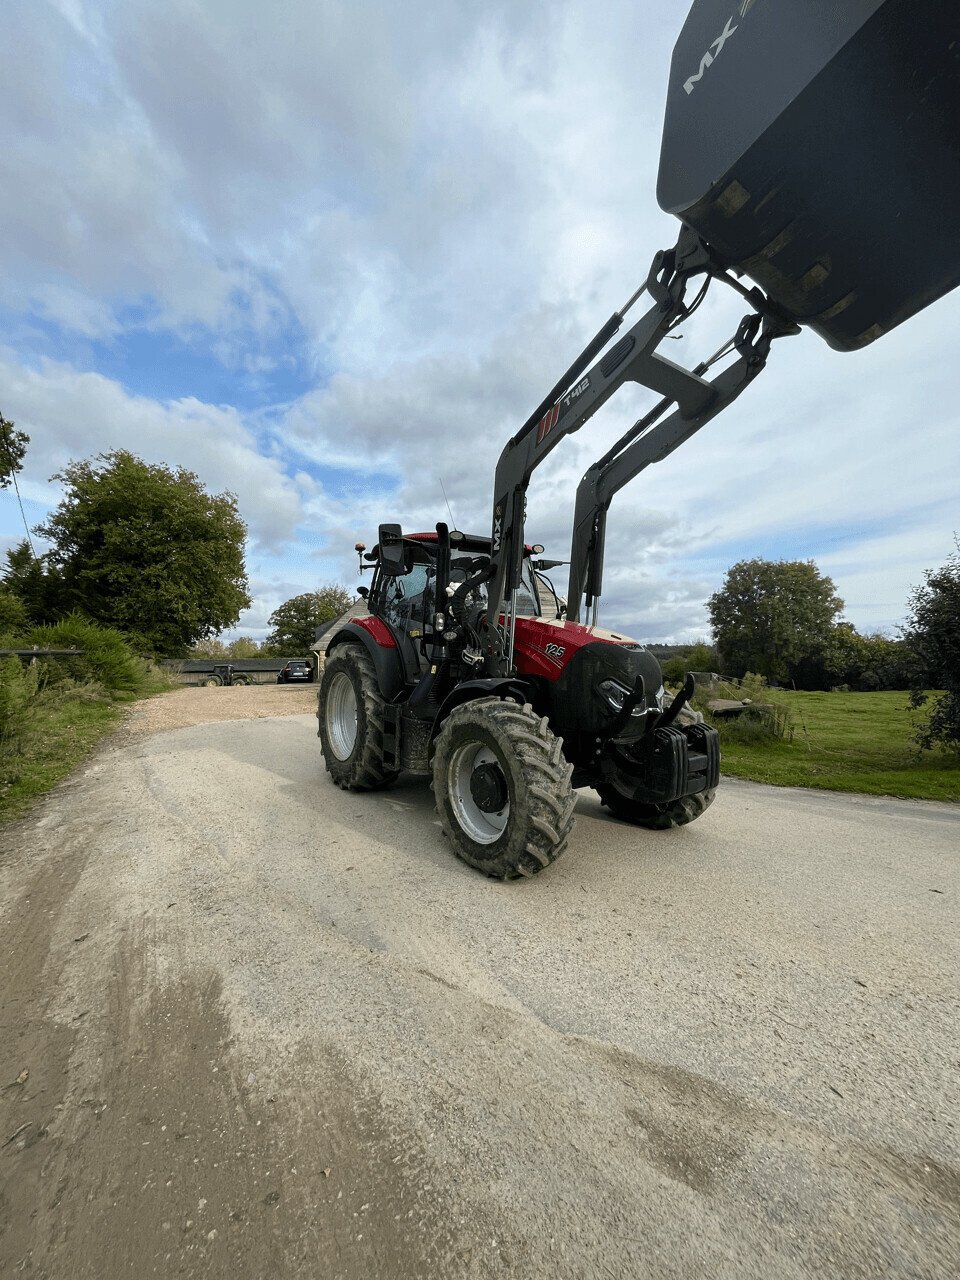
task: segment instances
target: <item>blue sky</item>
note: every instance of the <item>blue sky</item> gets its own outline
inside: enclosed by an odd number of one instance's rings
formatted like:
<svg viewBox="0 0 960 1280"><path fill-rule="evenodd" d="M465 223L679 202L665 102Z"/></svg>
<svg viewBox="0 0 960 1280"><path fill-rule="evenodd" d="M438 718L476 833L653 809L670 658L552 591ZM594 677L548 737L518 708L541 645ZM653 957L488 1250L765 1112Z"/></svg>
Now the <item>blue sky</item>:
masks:
<svg viewBox="0 0 960 1280"><path fill-rule="evenodd" d="M584 2L289 0L275 9L245 0L10 0L4 19L11 57L0 107L0 174L7 197L0 208L0 410L32 436L21 487L28 523L41 521L60 496L52 475L69 460L119 447L197 472L211 489L235 491L249 529L248 564L255 601L237 630L262 636L270 611L289 596L332 580L355 584L354 541L371 541L380 518L428 528L446 515L441 480L461 528L487 529L493 470L499 450L587 339L645 275L653 252L674 242L677 227L654 200L668 60L687 6L653 13L613 0L602 15ZM924 570L944 561L959 527L956 334L960 305L953 294L864 352L840 356L809 332L778 346L762 379L694 440L617 497L610 515L604 619L646 640L691 639L707 633L705 601L737 558L813 558L833 579L860 629L894 628ZM648 403L634 389L617 397L539 471L530 494L528 533L566 559L576 480ZM712 299L670 354L693 365L736 325L740 309ZM24 534L13 494L0 492L0 547Z"/></svg>

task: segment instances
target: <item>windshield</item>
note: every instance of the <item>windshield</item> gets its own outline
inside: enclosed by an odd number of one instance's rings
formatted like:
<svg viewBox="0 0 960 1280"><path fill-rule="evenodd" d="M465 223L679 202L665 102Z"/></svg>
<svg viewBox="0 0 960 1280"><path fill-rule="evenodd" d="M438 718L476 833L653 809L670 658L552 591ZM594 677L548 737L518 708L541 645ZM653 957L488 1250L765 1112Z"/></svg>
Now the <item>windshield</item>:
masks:
<svg viewBox="0 0 960 1280"><path fill-rule="evenodd" d="M529 557L525 557L523 562L522 581L517 597L517 614L528 616L539 616L541 612L540 600L537 582Z"/></svg>
<svg viewBox="0 0 960 1280"><path fill-rule="evenodd" d="M521 584L517 593L517 614L523 616L541 616L540 599L536 580L529 556L523 559ZM472 557L471 553L452 550L451 555L451 582L457 584L463 581L469 576L468 567L459 562L469 562ZM481 584L477 589L476 593L482 600L485 606L487 599L486 584Z"/></svg>

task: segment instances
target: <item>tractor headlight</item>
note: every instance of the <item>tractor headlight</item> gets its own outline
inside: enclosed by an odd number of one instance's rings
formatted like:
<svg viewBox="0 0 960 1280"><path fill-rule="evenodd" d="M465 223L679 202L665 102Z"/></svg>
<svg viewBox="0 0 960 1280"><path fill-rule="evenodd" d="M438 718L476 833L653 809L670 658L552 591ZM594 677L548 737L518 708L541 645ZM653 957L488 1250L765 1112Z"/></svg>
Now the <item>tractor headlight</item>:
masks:
<svg viewBox="0 0 960 1280"><path fill-rule="evenodd" d="M599 683L598 688L610 706L618 713L622 712L627 698L631 695L631 690L614 680L608 679ZM640 703L631 711L631 716L640 716L645 714L645 707Z"/></svg>

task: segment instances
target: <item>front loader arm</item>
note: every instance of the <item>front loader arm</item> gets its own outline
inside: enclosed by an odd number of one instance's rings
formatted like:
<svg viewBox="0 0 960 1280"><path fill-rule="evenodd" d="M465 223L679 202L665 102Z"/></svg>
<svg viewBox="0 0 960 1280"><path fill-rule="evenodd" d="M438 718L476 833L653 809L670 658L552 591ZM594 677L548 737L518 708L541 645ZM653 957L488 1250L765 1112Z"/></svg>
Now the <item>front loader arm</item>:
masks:
<svg viewBox="0 0 960 1280"><path fill-rule="evenodd" d="M508 607L521 583L526 490L533 472L564 437L578 430L625 382L634 381L659 392L689 416L705 413L715 396L715 388L696 374L656 354L656 349L671 328L692 310L685 305L685 292L691 277L723 275L706 244L684 227L674 249L656 254L645 287L655 303L607 353L586 367L618 331L625 312L643 290L639 290L620 312L616 312L504 449L496 467L484 664L487 675L508 675L512 665L512 611ZM499 619L506 611L507 625L502 627Z"/></svg>
<svg viewBox="0 0 960 1280"><path fill-rule="evenodd" d="M764 369L773 338L798 332L797 326L770 313L765 316L757 313L745 317L730 345L740 357L705 385L710 393L691 413L680 402L669 416L657 422L675 400L667 396L633 426L582 478L576 496L566 615L570 621L578 622L584 597L588 610L592 604L596 621L596 602L601 593L606 519L611 500L616 493L650 465L665 458L731 404ZM705 373L718 356L692 371L698 377Z"/></svg>

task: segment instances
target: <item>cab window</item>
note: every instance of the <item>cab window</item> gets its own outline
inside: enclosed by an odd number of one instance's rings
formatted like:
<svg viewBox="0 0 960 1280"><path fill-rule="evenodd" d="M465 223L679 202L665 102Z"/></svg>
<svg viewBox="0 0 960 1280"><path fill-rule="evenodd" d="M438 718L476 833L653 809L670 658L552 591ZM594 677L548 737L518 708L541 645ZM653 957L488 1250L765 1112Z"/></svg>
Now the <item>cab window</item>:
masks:
<svg viewBox="0 0 960 1280"><path fill-rule="evenodd" d="M413 564L407 574L396 577L383 577L381 581L382 615L385 621L401 630L406 629L411 619L422 620L422 600L424 591L427 585L428 569L427 564Z"/></svg>

